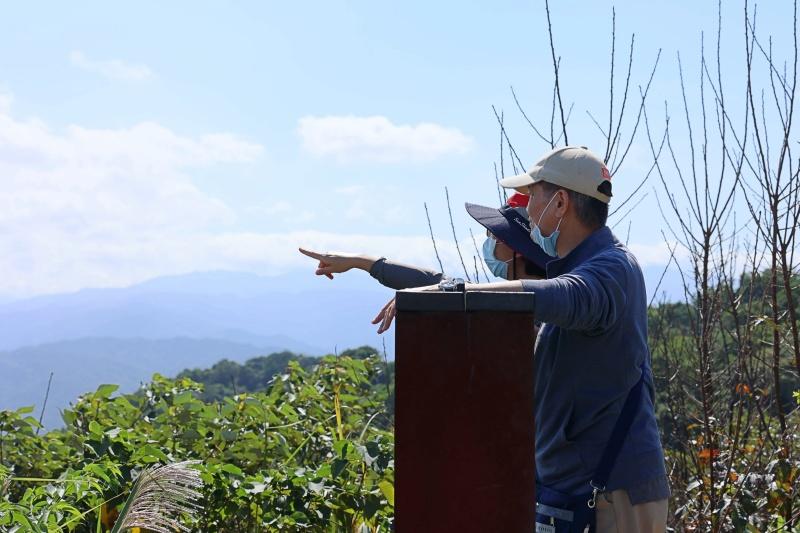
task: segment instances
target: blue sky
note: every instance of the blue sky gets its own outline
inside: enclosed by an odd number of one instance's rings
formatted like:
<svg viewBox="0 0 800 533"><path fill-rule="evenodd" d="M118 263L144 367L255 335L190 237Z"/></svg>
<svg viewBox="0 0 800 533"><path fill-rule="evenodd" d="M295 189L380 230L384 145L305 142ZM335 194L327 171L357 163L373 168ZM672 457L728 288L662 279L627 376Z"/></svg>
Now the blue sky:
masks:
<svg viewBox="0 0 800 533"><path fill-rule="evenodd" d="M422 203L427 201L447 270L459 271L446 211L443 187L449 187L459 242L468 243L471 224L462 207L465 201L497 205L493 163L499 163L499 132L490 106L504 111L510 135L526 166L549 148L532 133L517 110L508 87L513 85L530 118L547 129L552 91L552 70L543 2L409 2L396 3L331 1L314 3L268 2L139 2L123 5L100 2L7 5L0 23L0 254L0 297L20 297L92 287L122 286L160 275L218 269L274 274L313 266L295 251L297 245L380 254L435 267ZM552 17L566 105L573 104L569 141L602 151L601 138L585 111L607 121L611 10L616 5L618 81L622 82L630 33L637 33L629 110L638 106L638 84L644 84L659 47L663 51L648 105L655 131L662 131L664 101L679 110L676 52L682 52L689 91L696 97L700 33L715 39L717 2L612 2L552 1ZM667 258L651 182L642 190L649 195L617 228L647 265L664 264ZM743 58L743 4L726 1L723 13L723 69L734 93L741 93L737 69ZM615 198L625 198L653 163L644 137L638 135L623 168L615 177ZM790 3L770 2L759 10L759 25L774 34L777 49L791 35ZM506 174L513 172L505 155Z"/></svg>

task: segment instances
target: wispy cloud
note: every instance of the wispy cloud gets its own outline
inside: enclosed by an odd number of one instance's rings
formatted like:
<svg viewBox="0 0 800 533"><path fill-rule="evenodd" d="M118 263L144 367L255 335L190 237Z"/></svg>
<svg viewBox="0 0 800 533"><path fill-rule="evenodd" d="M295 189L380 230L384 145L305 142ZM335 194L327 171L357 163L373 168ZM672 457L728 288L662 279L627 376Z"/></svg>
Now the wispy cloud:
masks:
<svg viewBox="0 0 800 533"><path fill-rule="evenodd" d="M239 224L239 214L223 201L198 188L191 179L195 171L214 166L251 163L262 155L263 148L229 133L187 137L155 122L139 123L126 128L98 129L74 125L63 129L53 129L44 121L15 118L10 97L6 108L0 111L0 244L0 294L20 296L77 290L86 287L122 286L158 276L195 271L223 269L273 274L297 268L310 268L308 259L297 252L298 244L321 250L346 250L388 255L398 260L424 265L435 265L429 236L372 235L308 231L276 232L246 231ZM289 199L277 199L261 207L263 216L303 220L315 216L309 209L298 210ZM359 203L372 192L357 186L342 186L336 194ZM454 246L444 240L437 245L446 265L456 266L457 256Z"/></svg>
<svg viewBox="0 0 800 533"><path fill-rule="evenodd" d="M308 259L296 252L298 244L320 250L340 250L381 255L409 263L435 268L436 263L429 235L368 234L309 231L246 231L231 206L196 186L191 176L212 166L252 163L262 155L264 148L230 133L195 136L181 135L153 121L116 129L99 129L76 126L55 130L40 120L23 120L12 114L13 100L0 91L0 233L0 294L21 296L75 290L89 286L123 286L157 276L195 271L224 269L273 274L297 268L311 269ZM357 184L342 184L332 193L331 201L344 216L369 219L371 231L380 227L374 217L408 217L407 209L382 213L378 199L392 195L383 189ZM249 214L302 221L315 217L315 208L278 196ZM664 244L631 245L644 265L665 264L670 253ZM447 273L459 274L463 272L454 241L437 238L437 245ZM471 270L472 242L459 242Z"/></svg>
<svg viewBox="0 0 800 533"><path fill-rule="evenodd" d="M102 60L95 60L88 58L82 51L72 51L69 55L69 59L72 65L86 71L99 74L107 78L126 81L144 81L152 78L155 76L152 70L146 65L132 64L118 59Z"/></svg>
<svg viewBox="0 0 800 533"><path fill-rule="evenodd" d="M300 119L297 130L305 149L314 155L322 157L333 157L340 161L367 160L384 162L415 161L427 161L448 155L465 153L472 148L474 140L457 129L445 127L434 123L421 123L414 125L396 125L384 116L370 116L366 117L350 116L308 116Z"/></svg>
<svg viewBox="0 0 800 533"><path fill-rule="evenodd" d="M196 171L207 167L251 162L261 156L264 148L229 133L186 137L152 121L118 129L93 129L77 126L55 131L41 120L22 120L13 116L8 105L0 110L0 246L0 293L28 294L76 289L89 285L109 286L151 276L160 270L166 272L183 271L190 262L207 263L211 235L232 227L238 215L224 202L198 188L191 178Z"/></svg>

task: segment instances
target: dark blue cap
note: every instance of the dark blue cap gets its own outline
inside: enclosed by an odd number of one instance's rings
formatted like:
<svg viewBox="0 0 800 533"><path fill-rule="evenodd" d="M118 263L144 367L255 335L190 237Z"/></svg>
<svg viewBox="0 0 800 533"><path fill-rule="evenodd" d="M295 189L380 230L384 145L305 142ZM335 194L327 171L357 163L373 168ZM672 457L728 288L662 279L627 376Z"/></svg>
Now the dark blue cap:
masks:
<svg viewBox="0 0 800 533"><path fill-rule="evenodd" d="M469 214L499 240L524 257L540 269L543 274L546 270L546 264L553 259L545 253L538 245L534 243L530 236L531 228L529 220L524 208L505 205L499 209L475 204L466 203L465 208Z"/></svg>

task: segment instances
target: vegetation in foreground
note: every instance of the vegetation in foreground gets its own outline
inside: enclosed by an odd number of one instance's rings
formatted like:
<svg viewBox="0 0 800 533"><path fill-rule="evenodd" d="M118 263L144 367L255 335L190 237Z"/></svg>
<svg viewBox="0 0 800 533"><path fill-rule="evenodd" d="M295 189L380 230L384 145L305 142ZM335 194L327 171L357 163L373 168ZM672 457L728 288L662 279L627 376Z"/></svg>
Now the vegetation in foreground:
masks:
<svg viewBox="0 0 800 533"><path fill-rule="evenodd" d="M294 359L259 392L247 392L207 401L202 400L203 385L185 377L168 379L158 375L137 394L113 397L116 385L102 385L94 392L81 396L72 409L63 412L66 428L42 433L30 407L0 413L0 531L109 531L139 474L150 465L195 460L203 484L200 510L182 520L189 530L231 532L279 530L348 531L388 531L393 519L393 424L386 412L390 389L385 373L386 365L375 352L359 350L319 359L316 365L306 370Z"/></svg>
<svg viewBox="0 0 800 533"><path fill-rule="evenodd" d="M157 375L136 394L114 397L115 385L102 385L63 413L66 428L43 433L29 408L0 412L0 531L104 531L110 529L140 473L150 465L194 461L203 483L199 511L181 518L188 531L388 531L394 519L393 364L384 362L373 348L363 347L320 359L305 358L286 352L253 359L242 365L225 360L208 369L186 370L173 380ZM785 291L776 290L772 299L770 272L726 279L713 287L717 309L707 329L697 318L703 302L666 303L650 308L650 339L657 390L658 415L672 490L669 524L674 531L790 531L800 515L796 499L800 483L800 408L800 382L790 350L775 355L773 337L789 349L792 327L771 318L775 308L792 309Z"/></svg>

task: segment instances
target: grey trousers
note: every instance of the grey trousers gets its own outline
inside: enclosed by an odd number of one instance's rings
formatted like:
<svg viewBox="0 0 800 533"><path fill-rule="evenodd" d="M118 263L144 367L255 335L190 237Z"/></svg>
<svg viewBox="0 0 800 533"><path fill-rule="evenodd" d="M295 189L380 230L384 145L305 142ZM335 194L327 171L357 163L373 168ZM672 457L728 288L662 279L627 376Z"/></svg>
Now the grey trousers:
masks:
<svg viewBox="0 0 800 533"><path fill-rule="evenodd" d="M600 494L597 498L596 515L596 533L665 533L668 514L668 500L664 499L635 505L631 505L626 489L622 489Z"/></svg>

